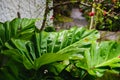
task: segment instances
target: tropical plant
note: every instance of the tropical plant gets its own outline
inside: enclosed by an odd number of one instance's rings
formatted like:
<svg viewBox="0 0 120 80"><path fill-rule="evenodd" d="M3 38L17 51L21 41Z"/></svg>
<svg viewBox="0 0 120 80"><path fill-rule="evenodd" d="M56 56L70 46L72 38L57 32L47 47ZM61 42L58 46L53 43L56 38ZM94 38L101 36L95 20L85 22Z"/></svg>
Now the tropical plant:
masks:
<svg viewBox="0 0 120 80"><path fill-rule="evenodd" d="M91 47L85 51L84 55L84 59L79 61L79 62L76 63L76 66L86 70L88 72L85 74L89 73L91 75L99 77L103 76L104 72L108 70L114 71L118 71L119 74L120 64L120 60L119 55L120 57L120 52L119 47L120 49L120 44L116 42L112 41L104 41L100 43L94 42L96 43L92 43Z"/></svg>
<svg viewBox="0 0 120 80"><path fill-rule="evenodd" d="M32 80L50 80L48 79L57 80L66 80L70 79L71 80L84 79L84 80L89 78L92 79L96 77L101 77L104 73L107 69L117 71L119 72L119 64L120 60L119 58L120 52L119 48L120 48L119 43L113 41L101 42L97 42L95 41L99 38L99 34L98 31L94 30L88 30L84 28L80 28L74 27L69 30L65 30L58 32L52 32L38 31L35 26L35 23L36 19L25 19L27 18L20 19L16 18L15 20L4 22L6 23L0 23L0 33L1 31L0 38L0 55L1 59L0 63L0 79L3 80L22 80L20 79L27 80L25 79Z"/></svg>
<svg viewBox="0 0 120 80"><path fill-rule="evenodd" d="M75 54L80 51L82 51L78 49L82 47L82 46L90 44L89 40L93 41L91 40L95 41L99 36L98 32L95 30L90 30L92 31L87 30L84 28L72 28L71 30L67 30L59 32L49 32L41 31L43 32L38 32L35 27L35 19L15 19L10 22L9 21L0 24L0 32L1 30L0 41L1 45L0 46L1 55L4 55L2 54L9 56L8 60L7 61L4 65L1 66L1 71L3 72L5 67L3 66L7 66L11 63L15 65L12 61L16 61L20 63L18 64L24 64L25 68L29 70L34 69L36 72L41 67L44 65L55 62L60 61L66 60L68 59L72 59L72 55ZM4 73L8 77L10 77L11 74ZM83 41L86 41L88 43L83 44ZM74 55L74 57L76 56L77 58L77 55ZM75 47L80 46L77 48ZM15 73L19 74L17 72ZM78 55L78 57L77 60L79 57ZM80 41L81 39L82 41ZM11 67L10 65L9 67ZM18 76L20 75L16 75ZM95 38L92 38L93 37ZM82 44L79 44L80 43ZM6 72L6 69L5 70Z"/></svg>

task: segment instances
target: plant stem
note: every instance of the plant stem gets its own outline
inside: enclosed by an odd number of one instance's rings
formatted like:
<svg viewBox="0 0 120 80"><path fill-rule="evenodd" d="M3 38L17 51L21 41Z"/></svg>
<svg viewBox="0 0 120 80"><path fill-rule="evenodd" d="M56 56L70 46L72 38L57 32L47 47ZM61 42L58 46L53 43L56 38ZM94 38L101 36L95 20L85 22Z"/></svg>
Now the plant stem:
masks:
<svg viewBox="0 0 120 80"><path fill-rule="evenodd" d="M94 20L94 16L91 16L91 20L89 29L92 29L93 27ZM95 8L93 6L92 8L92 12L95 12Z"/></svg>
<svg viewBox="0 0 120 80"><path fill-rule="evenodd" d="M81 79L82 80L83 80L88 73L87 71L86 71Z"/></svg>
<svg viewBox="0 0 120 80"><path fill-rule="evenodd" d="M48 7L49 3L49 0L46 0L46 6L45 10L44 17L40 31L42 31L44 29L47 17L47 15L49 12L49 5Z"/></svg>

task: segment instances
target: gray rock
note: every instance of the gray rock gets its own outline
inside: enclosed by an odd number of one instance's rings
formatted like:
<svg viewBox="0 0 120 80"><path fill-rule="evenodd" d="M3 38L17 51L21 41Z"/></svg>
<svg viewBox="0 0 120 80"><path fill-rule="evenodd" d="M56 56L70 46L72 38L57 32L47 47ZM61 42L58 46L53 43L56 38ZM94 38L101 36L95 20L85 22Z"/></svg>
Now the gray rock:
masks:
<svg viewBox="0 0 120 80"><path fill-rule="evenodd" d="M100 33L100 38L101 42L103 40L111 40L120 41L120 32L119 31L117 32L104 31L99 31Z"/></svg>
<svg viewBox="0 0 120 80"><path fill-rule="evenodd" d="M86 19L85 18L84 16L83 18L83 14L84 13L80 12L79 8L73 8L71 11L71 15L70 16L73 20L70 22L59 23L61 24L57 25L63 29L68 29L74 26L80 27L84 27L88 25L88 23ZM59 27L59 29L60 29L60 28Z"/></svg>

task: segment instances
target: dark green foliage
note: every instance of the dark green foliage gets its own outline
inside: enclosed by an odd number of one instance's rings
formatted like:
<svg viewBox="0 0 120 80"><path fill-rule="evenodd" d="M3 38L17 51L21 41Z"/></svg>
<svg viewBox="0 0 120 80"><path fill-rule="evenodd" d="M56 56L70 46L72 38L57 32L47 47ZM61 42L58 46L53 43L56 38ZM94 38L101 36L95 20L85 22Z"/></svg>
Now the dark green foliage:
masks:
<svg viewBox="0 0 120 80"><path fill-rule="evenodd" d="M99 34L98 31L94 30L88 30L84 28L79 28L75 27L70 29L71 30L65 30L58 32L48 32L44 31L38 32L38 29L36 32L35 24L34 26L36 20L34 19L15 19L10 22L1 23L0 26L0 33L1 31L0 38L0 61L0 79L3 80L33 80L78 80L82 79L85 80L89 79L94 79L95 77L99 77L103 75L106 70L112 70L119 71L119 61L120 63L119 54L120 50L119 49L119 43L112 41L98 43L98 42L95 41L99 38Z"/></svg>

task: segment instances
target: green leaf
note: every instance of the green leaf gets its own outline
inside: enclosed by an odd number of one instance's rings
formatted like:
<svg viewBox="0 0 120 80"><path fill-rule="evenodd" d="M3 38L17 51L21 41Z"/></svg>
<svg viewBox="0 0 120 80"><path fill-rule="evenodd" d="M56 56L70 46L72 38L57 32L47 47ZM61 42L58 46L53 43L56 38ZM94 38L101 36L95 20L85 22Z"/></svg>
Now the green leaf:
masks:
<svg viewBox="0 0 120 80"><path fill-rule="evenodd" d="M27 18L19 19L18 18L11 21L9 21L0 24L0 29L2 33L2 35L0 35L0 40L2 53L9 56L19 62L23 64L26 68L27 69L38 69L42 66L48 64L59 61L63 61L67 59L67 60L72 59L70 60L82 59L85 57L82 55L85 50L90 47L92 42L93 42L100 37L99 36L98 31L94 30L88 30L84 28L79 28L75 27L70 29L71 30L65 30L58 32L44 32L46 31L36 32L35 29L35 19L25 19ZM13 29L13 33L12 31Z"/></svg>
<svg viewBox="0 0 120 80"><path fill-rule="evenodd" d="M66 30L59 32L45 32L43 31L39 33L35 32L33 36L32 35L32 39L28 40L24 40L20 38L21 39L10 38L12 39L5 43L5 46L10 50L4 51L3 50L3 54L12 55L14 55L15 60L19 61L18 59L20 59L20 62L22 62L28 70L29 69L37 69L44 65L54 62L61 61L68 59L74 60L79 59L81 59L85 57L82 55L85 50L90 47L92 42L93 42L100 37L97 31L95 30L88 30L84 28L78 28L74 27L76 28L71 28L70 30ZM14 49L18 51L19 52L15 53ZM47 59L49 56L50 60ZM19 56L20 58L18 58Z"/></svg>
<svg viewBox="0 0 120 80"><path fill-rule="evenodd" d="M42 56L35 60L35 69L37 69L41 67L43 65L52 63L57 61L61 61L69 59L69 56L71 55L67 54L58 54L52 53L48 53L43 55Z"/></svg>
<svg viewBox="0 0 120 80"><path fill-rule="evenodd" d="M21 19L17 18L11 21L8 21L4 23L0 23L0 33L1 31L0 37L0 41L1 45L0 46L3 47L6 42L10 40L11 40L11 38L27 39L28 39L32 36L33 32L35 29L35 25L34 25L36 20L34 19L29 19L25 18Z"/></svg>
<svg viewBox="0 0 120 80"><path fill-rule="evenodd" d="M105 71L110 69L110 70L116 67L120 67L119 63L120 61L119 57L120 53L119 47L120 49L120 43L119 43L112 41L105 41L100 43L96 42L92 43L92 47L91 45L90 49L87 49L84 54L84 59L79 61L80 62L76 63L77 66L88 71L88 73L95 76L100 76L98 77L102 76Z"/></svg>
<svg viewBox="0 0 120 80"><path fill-rule="evenodd" d="M53 32L49 33L48 40L48 46L49 44L48 48L48 52L49 52L53 53L58 51L69 46L78 41L84 39L85 42L88 42L93 40L94 41L99 38L99 35L97 31L95 30L88 30L84 28L79 28L74 27L74 28L69 29L71 30L65 30L58 33L57 32Z"/></svg>

